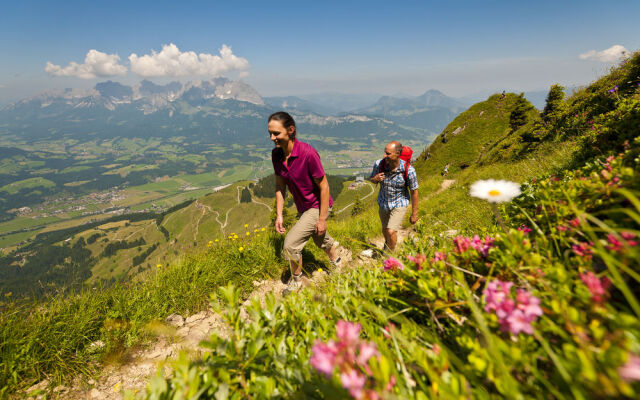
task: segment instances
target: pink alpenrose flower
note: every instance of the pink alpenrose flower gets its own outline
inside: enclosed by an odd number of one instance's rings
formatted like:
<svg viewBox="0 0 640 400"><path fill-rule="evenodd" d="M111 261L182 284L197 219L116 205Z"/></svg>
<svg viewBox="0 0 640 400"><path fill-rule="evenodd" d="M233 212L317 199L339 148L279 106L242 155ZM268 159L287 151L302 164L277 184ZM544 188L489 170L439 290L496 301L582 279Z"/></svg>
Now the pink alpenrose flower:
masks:
<svg viewBox="0 0 640 400"><path fill-rule="evenodd" d="M423 254L417 254L415 257L411 256L407 256L407 259L415 264L417 270L422 270L422 265L426 260L426 256Z"/></svg>
<svg viewBox="0 0 640 400"><path fill-rule="evenodd" d="M516 289L516 296L517 308L527 315L542 316L543 312L540 306L540 299L536 297L531 295L528 291L521 289Z"/></svg>
<svg viewBox="0 0 640 400"><path fill-rule="evenodd" d="M498 280L493 280L488 283L484 292L485 304L484 308L485 312L495 311L499 323L503 332L509 332L516 335L522 332L528 334L533 334L533 329L532 322L535 322L537 318L543 314L543 310L540 306L540 299L523 289L516 289L515 302L512 296L510 290L514 283L510 282L505 282Z"/></svg>
<svg viewBox="0 0 640 400"><path fill-rule="evenodd" d="M359 346L359 350L357 360L361 365L366 366L370 358L379 354L375 344L371 342L366 342L362 341Z"/></svg>
<svg viewBox="0 0 640 400"><path fill-rule="evenodd" d="M310 364L317 370L328 378L330 378L333 372L335 365L336 356L338 352L338 349L334 341L330 341L326 344L318 340L317 339L312 347L312 356L310 359Z"/></svg>
<svg viewBox="0 0 640 400"><path fill-rule="evenodd" d="M363 395L363 389L365 385L366 381L366 377L353 368L348 371L340 373L340 379L342 384L344 388L348 390L352 397L356 399L361 399Z"/></svg>
<svg viewBox="0 0 640 400"><path fill-rule="evenodd" d="M404 265L398 260L392 257L388 257L384 262L384 270L386 271L391 270L395 271L396 270L402 270L404 269Z"/></svg>
<svg viewBox="0 0 640 400"><path fill-rule="evenodd" d="M526 333L530 335L534 333L531 323L537 318L533 315L528 315L516 308L506 319L506 323L503 325L503 329L510 331L512 334L516 335L522 332Z"/></svg>
<svg viewBox="0 0 640 400"><path fill-rule="evenodd" d="M636 381L640 380L640 357L634 355L630 355L626 363L622 366L618 368L618 372L621 378L626 381L630 382L631 381Z"/></svg>
<svg viewBox="0 0 640 400"><path fill-rule="evenodd" d="M435 263L439 261L446 261L447 255L446 253L437 251L435 252L434 253L434 257L432 261L432 263Z"/></svg>
<svg viewBox="0 0 640 400"><path fill-rule="evenodd" d="M360 332L362 328L361 324L357 323L347 322L349 321L339 320L336 325L336 335L339 340L344 343L351 345L357 342L359 339Z"/></svg>
<svg viewBox="0 0 640 400"><path fill-rule="evenodd" d="M593 301L600 303L604 301L607 295L607 289L611 286L611 282L608 277L598 278L593 272L589 271L590 272L583 273L579 275L581 280L586 285L590 292Z"/></svg>
<svg viewBox="0 0 640 400"><path fill-rule="evenodd" d="M460 235L454 238L453 241L455 248L454 250L458 253L461 254L465 253L470 247L471 245L471 239Z"/></svg>
<svg viewBox="0 0 640 400"><path fill-rule="evenodd" d="M510 289L514 284L511 282L503 282L499 280L494 280L489 282L484 292L486 305L485 306L485 311L488 312L492 310L497 310L499 306L510 294Z"/></svg>

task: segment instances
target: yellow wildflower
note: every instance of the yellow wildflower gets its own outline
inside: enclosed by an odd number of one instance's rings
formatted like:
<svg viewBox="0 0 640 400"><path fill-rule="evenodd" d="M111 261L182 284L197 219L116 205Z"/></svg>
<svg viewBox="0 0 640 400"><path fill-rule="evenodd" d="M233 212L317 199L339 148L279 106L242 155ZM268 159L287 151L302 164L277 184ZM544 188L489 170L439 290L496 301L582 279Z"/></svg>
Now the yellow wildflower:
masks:
<svg viewBox="0 0 640 400"><path fill-rule="evenodd" d="M162 264L157 264L156 267L158 268L162 268Z"/></svg>
<svg viewBox="0 0 640 400"><path fill-rule="evenodd" d="M321 272L323 271L322 268L317 268L319 269L316 271Z"/></svg>
<svg viewBox="0 0 640 400"><path fill-rule="evenodd" d="M116 392L120 391L120 389L122 385L119 381L115 386L114 384L113 391Z"/></svg>
<svg viewBox="0 0 640 400"><path fill-rule="evenodd" d="M248 224L244 224L244 227L247 228L248 228Z"/></svg>
<svg viewBox="0 0 640 400"><path fill-rule="evenodd" d="M249 236L250 234L250 232L246 232L246 236Z"/></svg>
<svg viewBox="0 0 640 400"><path fill-rule="evenodd" d="M219 243L219 239L215 239L216 244L218 241Z"/></svg>
<svg viewBox="0 0 640 400"><path fill-rule="evenodd" d="M259 230L258 229L254 229L254 233L257 233Z"/></svg>
<svg viewBox="0 0 640 400"><path fill-rule="evenodd" d="M239 253L240 252L243 252L244 248L242 246L238 248Z"/></svg>
<svg viewBox="0 0 640 400"><path fill-rule="evenodd" d="M261 227L261 231L264 232L265 230L264 226L262 229Z"/></svg>

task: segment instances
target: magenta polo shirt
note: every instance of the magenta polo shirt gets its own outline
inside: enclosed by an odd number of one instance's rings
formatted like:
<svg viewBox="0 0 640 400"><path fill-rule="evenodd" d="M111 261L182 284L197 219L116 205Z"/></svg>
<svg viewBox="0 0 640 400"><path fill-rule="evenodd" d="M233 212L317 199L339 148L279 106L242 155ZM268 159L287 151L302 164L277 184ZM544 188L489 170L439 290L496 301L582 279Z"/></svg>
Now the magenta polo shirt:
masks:
<svg viewBox="0 0 640 400"><path fill-rule="evenodd" d="M325 174L318 152L310 145L295 139L292 152L288 160L288 165L284 165L284 154L282 148L274 148L272 152L272 161L274 168L275 174L281 176L286 183L288 188L292 195L297 209L300 214L311 208L320 208L320 187L312 180L322 178ZM333 200L330 195L329 202L329 207L333 206Z"/></svg>

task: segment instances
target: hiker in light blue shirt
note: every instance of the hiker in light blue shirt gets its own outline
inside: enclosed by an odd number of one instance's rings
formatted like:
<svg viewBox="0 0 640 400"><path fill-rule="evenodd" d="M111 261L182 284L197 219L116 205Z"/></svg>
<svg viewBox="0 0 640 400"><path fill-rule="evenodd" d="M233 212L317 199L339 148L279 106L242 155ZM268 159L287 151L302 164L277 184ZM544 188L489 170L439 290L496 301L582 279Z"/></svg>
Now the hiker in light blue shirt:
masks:
<svg viewBox="0 0 640 400"><path fill-rule="evenodd" d="M412 210L410 221L414 225L418 218L418 183L415 169L410 165L406 167L407 163L400 158L403 148L399 141L392 141L386 145L384 158L375 162L369 179L375 183L380 183L380 189L377 201L379 206L379 214L382 224L382 232L385 239L385 247L391 251L395 249L397 241L397 231L401 228L402 221L410 203Z"/></svg>

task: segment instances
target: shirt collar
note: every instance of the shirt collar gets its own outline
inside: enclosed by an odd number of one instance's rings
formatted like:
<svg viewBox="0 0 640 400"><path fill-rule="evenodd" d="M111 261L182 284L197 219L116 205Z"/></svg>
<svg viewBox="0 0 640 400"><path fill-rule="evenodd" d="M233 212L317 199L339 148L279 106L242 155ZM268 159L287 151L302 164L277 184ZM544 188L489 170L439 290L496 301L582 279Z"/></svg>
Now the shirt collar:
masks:
<svg viewBox="0 0 640 400"><path fill-rule="evenodd" d="M295 138L294 141L294 145L291 153L289 157L298 157L299 155L299 147L298 142Z"/></svg>

